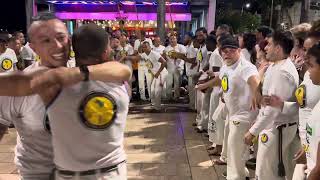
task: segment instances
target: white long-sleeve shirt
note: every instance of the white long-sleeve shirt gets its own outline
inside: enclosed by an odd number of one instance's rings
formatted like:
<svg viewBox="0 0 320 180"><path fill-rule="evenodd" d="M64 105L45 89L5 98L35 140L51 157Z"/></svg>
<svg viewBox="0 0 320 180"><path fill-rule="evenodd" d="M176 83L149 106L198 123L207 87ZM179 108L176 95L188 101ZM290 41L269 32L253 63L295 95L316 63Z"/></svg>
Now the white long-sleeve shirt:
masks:
<svg viewBox="0 0 320 180"><path fill-rule="evenodd" d="M286 59L279 62L273 64L269 66L268 70L266 71L263 85L262 90L262 94L270 96L275 95L279 97L285 101L289 101L293 102L295 100L294 93L299 83L299 78L298 73L294 65L290 59ZM278 126L283 124L297 122L298 120L298 106L292 106L291 112L286 112L282 111L278 108L276 108L269 106L265 106L260 110L259 115L254 125L249 129L250 133L256 136L264 129L270 129Z"/></svg>

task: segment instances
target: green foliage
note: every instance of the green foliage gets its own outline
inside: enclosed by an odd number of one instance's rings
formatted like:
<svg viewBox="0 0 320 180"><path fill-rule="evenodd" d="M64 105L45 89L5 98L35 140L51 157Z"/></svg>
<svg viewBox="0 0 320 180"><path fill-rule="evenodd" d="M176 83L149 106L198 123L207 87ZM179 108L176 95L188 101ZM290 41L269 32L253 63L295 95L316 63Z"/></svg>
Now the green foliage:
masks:
<svg viewBox="0 0 320 180"><path fill-rule="evenodd" d="M244 12L242 13L238 11L234 11L228 10L224 12L219 13L217 19L217 24L226 24L231 25L235 33L244 32L250 32L256 30L256 28L260 26L261 24L261 19L259 16L252 14L248 12Z"/></svg>

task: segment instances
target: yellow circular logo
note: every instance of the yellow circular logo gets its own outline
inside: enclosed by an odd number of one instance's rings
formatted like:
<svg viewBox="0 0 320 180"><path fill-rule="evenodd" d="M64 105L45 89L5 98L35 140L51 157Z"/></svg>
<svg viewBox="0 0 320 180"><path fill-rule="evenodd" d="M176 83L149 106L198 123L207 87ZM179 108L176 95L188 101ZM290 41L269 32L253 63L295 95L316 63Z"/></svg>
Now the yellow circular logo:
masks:
<svg viewBox="0 0 320 180"><path fill-rule="evenodd" d="M72 50L71 49L69 57L71 58L75 58L75 52Z"/></svg>
<svg viewBox="0 0 320 180"><path fill-rule="evenodd" d="M303 108L305 107L306 99L306 89L305 85L300 85L295 92L295 94L296 100L300 107Z"/></svg>
<svg viewBox="0 0 320 180"><path fill-rule="evenodd" d="M309 145L308 144L304 144L303 147L304 150L307 154L309 151Z"/></svg>
<svg viewBox="0 0 320 180"><path fill-rule="evenodd" d="M36 55L35 57L35 61L40 61L41 59L39 55Z"/></svg>
<svg viewBox="0 0 320 180"><path fill-rule="evenodd" d="M267 134L262 134L261 137L261 142L264 143L268 142L268 138Z"/></svg>
<svg viewBox="0 0 320 180"><path fill-rule="evenodd" d="M6 60L5 58L2 62L2 68L5 70L9 70L13 67L13 63L11 59L6 58Z"/></svg>
<svg viewBox="0 0 320 180"><path fill-rule="evenodd" d="M225 74L222 78L221 82L221 86L224 93L225 92L226 93L229 89L228 80L228 76L226 75Z"/></svg>
<svg viewBox="0 0 320 180"><path fill-rule="evenodd" d="M82 120L84 124L90 128L97 129L104 129L111 125L113 122L115 118L116 114L116 109L117 111L116 104L114 99L111 95L104 93L92 93L87 96L82 103L80 107L80 115Z"/></svg>

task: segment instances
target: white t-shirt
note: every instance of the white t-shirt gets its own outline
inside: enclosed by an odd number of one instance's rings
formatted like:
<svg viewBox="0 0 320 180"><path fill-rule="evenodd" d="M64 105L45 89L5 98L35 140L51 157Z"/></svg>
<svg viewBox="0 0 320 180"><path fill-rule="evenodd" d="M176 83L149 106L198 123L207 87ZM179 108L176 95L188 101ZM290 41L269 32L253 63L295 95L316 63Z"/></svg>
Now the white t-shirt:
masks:
<svg viewBox="0 0 320 180"><path fill-rule="evenodd" d="M305 150L306 150L307 164L307 168L309 172L314 168L316 164L317 158L318 145L320 141L320 125L319 121L320 113L320 102L318 102L312 111L311 116L307 119L306 128L306 138L307 146Z"/></svg>
<svg viewBox="0 0 320 180"><path fill-rule="evenodd" d="M15 150L15 163L18 169L22 175L28 175L47 174L49 180L49 175L54 167L53 160L53 153L51 139L51 135L49 131L49 123L46 117L45 112L45 107L40 96L36 95L31 96L17 97L10 97L0 96L0 123L5 125L9 125L13 123L18 133L16 149ZM25 69L24 71L28 71L38 67L40 63L35 63Z"/></svg>
<svg viewBox="0 0 320 180"><path fill-rule="evenodd" d="M133 47L129 44L126 44L123 48L121 45L121 50L119 50L125 52L126 57L127 56L135 54L134 53ZM127 60L123 63L126 64L132 71L132 62L129 60Z"/></svg>
<svg viewBox="0 0 320 180"><path fill-rule="evenodd" d="M196 58L199 63L199 70L203 70L204 66L208 63L208 51L206 47L206 45L202 45L198 50Z"/></svg>
<svg viewBox="0 0 320 180"><path fill-rule="evenodd" d="M13 49L7 48L5 52L0 55L0 62L1 66L0 68L0 72L3 72L14 71L14 67L15 65L18 61L15 53Z"/></svg>
<svg viewBox="0 0 320 180"><path fill-rule="evenodd" d="M153 74L156 74L160 68L161 66L161 62L160 64L159 60L161 56L159 53L152 50L149 54L148 56L146 53L143 53L142 55L142 59L143 57L146 61L146 65L148 69L150 69Z"/></svg>
<svg viewBox="0 0 320 180"><path fill-rule="evenodd" d="M160 45L157 47L154 46L153 49L155 51L159 53L159 54L163 54L163 52L165 48L165 46L161 45Z"/></svg>
<svg viewBox="0 0 320 180"><path fill-rule="evenodd" d="M293 102L295 101L294 93L298 86L299 82L299 76L297 70L292 62L289 58L273 64L269 66L265 74L263 84L262 91L262 95L269 95L267 96L275 95L279 97L284 101ZM269 106L265 106L260 109L259 113L260 113L254 125L250 129L250 133L254 135L258 135L262 130L267 129L271 129L283 124L298 122L298 106L293 106L290 113L286 112L282 112L279 108Z"/></svg>
<svg viewBox="0 0 320 180"><path fill-rule="evenodd" d="M216 48L211 54L209 60L209 67L211 71L212 69L212 67L219 67L221 68L224 64L223 59L220 54L218 48ZM218 95L220 91L221 88L219 87L213 87L213 89L212 93L215 93L213 94ZM220 72L219 70L219 72L215 72L215 76L219 76Z"/></svg>
<svg viewBox="0 0 320 180"><path fill-rule="evenodd" d="M304 80L300 85L296 91L295 94L299 94L298 97L303 97L302 104L300 104L301 100L297 100L300 106L299 111L299 132L301 141L305 144L306 126L306 122L307 120L310 116L313 109L320 99L320 86L316 85L313 84L309 76L310 73L307 71L304 76Z"/></svg>
<svg viewBox="0 0 320 180"><path fill-rule="evenodd" d="M193 44L189 44L191 45L186 46L186 57L189 58L196 58L198 50L197 48L194 48ZM198 65L197 65L191 69L192 64L187 62L185 63L186 67L186 74L187 76L191 76L195 74L196 74L198 69L197 68ZM197 61L196 61L197 63L199 62Z"/></svg>
<svg viewBox="0 0 320 180"><path fill-rule="evenodd" d="M151 39L149 38L145 38L145 40L141 42L141 40L140 39L136 39L134 43L134 50L137 51L138 51L138 49L143 43L144 42L149 42L149 43L151 47L152 48L153 48L153 44Z"/></svg>
<svg viewBox="0 0 320 180"><path fill-rule="evenodd" d="M126 157L123 145L125 125L127 117L129 103L129 99L126 88L123 84L113 83L109 83L98 81L89 81L87 82L81 82L75 85L63 89L47 110L50 121L52 136L52 140L54 152L54 162L59 169L64 169L72 171L83 171L108 167L124 161Z"/></svg>
<svg viewBox="0 0 320 180"><path fill-rule="evenodd" d="M184 61L181 59L173 59L168 56L168 53L170 53L170 51L175 51L184 54L186 54L186 50L185 46L181 45L182 44L178 44L174 47L173 47L170 45L165 48L165 50L164 50L167 55L167 69L169 73L173 73L177 70L181 72L183 71L184 67Z"/></svg>
<svg viewBox="0 0 320 180"><path fill-rule="evenodd" d="M30 48L29 43L28 41L27 43L23 48L22 46L21 54L20 52L22 59L30 61L37 61L37 57L39 61L39 56L37 56L37 54Z"/></svg>
<svg viewBox="0 0 320 180"><path fill-rule="evenodd" d="M246 60L250 62L251 62L251 55L247 49L245 48L243 49L241 49L241 56Z"/></svg>
<svg viewBox="0 0 320 180"><path fill-rule="evenodd" d="M248 83L248 79L253 76L259 76L258 72L255 66L249 62L241 58L236 63L230 66L225 65L221 68L219 77L221 80L222 89L224 94L224 98L229 112L230 120L235 121L246 122L250 122L250 123L254 121L258 113L257 111L250 110L251 101L253 96L253 92L252 92Z"/></svg>

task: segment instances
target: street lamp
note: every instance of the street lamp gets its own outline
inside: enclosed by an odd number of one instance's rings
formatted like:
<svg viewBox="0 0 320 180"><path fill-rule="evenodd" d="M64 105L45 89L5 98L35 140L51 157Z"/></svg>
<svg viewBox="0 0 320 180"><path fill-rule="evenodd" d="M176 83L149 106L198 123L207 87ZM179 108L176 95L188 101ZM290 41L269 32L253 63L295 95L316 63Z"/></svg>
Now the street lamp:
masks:
<svg viewBox="0 0 320 180"><path fill-rule="evenodd" d="M250 9L251 5L252 4L248 2L248 3L243 4L242 6L241 15L243 14L244 10L244 8L249 9Z"/></svg>

